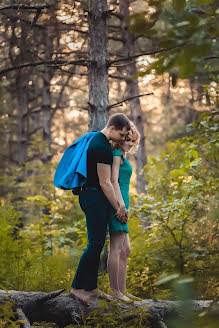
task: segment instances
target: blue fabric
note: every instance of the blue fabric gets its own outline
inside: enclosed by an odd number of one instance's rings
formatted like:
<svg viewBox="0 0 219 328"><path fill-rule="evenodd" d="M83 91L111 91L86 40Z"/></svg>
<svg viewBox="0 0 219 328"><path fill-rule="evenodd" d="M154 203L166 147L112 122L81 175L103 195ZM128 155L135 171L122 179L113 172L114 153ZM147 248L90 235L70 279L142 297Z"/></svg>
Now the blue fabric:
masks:
<svg viewBox="0 0 219 328"><path fill-rule="evenodd" d="M56 169L54 179L54 183L56 187L61 189L68 190L72 189L76 187L80 187L84 185L86 181L87 175L87 150L90 143L93 137L99 131L91 131L86 134L75 141L72 145L67 148L60 161Z"/></svg>

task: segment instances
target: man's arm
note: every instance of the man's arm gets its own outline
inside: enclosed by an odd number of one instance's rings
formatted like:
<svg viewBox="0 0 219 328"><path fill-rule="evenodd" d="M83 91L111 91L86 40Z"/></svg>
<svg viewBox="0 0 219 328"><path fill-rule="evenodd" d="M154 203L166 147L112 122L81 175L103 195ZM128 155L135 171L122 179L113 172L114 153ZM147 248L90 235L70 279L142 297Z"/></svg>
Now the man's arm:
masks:
<svg viewBox="0 0 219 328"><path fill-rule="evenodd" d="M107 164L99 163L97 163L97 171L101 188L103 191L105 195L113 207L116 211L116 215L118 219L124 222L128 219L125 218L124 208L121 207L118 202L116 196L113 186L111 182L111 165Z"/></svg>

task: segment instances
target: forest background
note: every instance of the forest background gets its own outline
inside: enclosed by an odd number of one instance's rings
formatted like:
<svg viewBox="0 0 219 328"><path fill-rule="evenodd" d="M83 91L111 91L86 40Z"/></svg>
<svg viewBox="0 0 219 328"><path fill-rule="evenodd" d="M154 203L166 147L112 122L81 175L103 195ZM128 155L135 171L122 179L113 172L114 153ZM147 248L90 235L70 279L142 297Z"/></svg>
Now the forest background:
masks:
<svg viewBox="0 0 219 328"><path fill-rule="evenodd" d="M53 186L53 178L56 166L66 148L78 138L89 130L103 128L109 115L122 111L135 122L142 136L140 147L137 153L128 157L134 169L130 191L131 204L129 222L130 229L131 253L128 265L127 285L131 292L143 298L174 299L190 297L217 301L219 293L218 228L218 103L217 83L218 79L217 0L177 0L102 1L102 17L91 15L97 0L89 1L49 0L32 3L28 1L4 1L0 8L0 127L1 133L0 228L0 288L30 291L49 291L65 288L68 292L79 259L86 244L85 218L78 204L78 199L69 191L60 191ZM99 284L106 291L109 287L106 269L107 246L102 255ZM210 327L208 313L203 312L193 320L195 326ZM8 325L4 316L0 321L2 326ZM216 323L214 317L211 328ZM17 326L11 321L11 327Z"/></svg>

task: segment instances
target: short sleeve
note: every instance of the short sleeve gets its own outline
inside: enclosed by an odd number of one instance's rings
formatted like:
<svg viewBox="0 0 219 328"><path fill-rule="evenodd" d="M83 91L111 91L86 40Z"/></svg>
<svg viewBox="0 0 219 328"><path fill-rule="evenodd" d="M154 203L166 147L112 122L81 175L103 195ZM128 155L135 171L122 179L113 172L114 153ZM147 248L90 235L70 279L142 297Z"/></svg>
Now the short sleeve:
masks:
<svg viewBox="0 0 219 328"><path fill-rule="evenodd" d="M113 160L112 153L111 149L108 149L104 147L100 147L100 146L95 148L94 153L96 160L97 163L100 163L112 165Z"/></svg>
<svg viewBox="0 0 219 328"><path fill-rule="evenodd" d="M114 156L123 156L122 152L118 149L114 150L112 152L113 157Z"/></svg>

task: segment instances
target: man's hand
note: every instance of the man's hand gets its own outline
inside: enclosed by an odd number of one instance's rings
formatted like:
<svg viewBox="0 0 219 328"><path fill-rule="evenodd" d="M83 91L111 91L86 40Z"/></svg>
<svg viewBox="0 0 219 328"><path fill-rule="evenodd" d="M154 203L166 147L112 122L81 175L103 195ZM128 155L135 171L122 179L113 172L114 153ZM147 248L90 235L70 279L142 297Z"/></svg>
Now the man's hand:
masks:
<svg viewBox="0 0 219 328"><path fill-rule="evenodd" d="M126 223L128 219L128 212L125 207L124 205L120 205L120 206L115 215L118 220L122 223Z"/></svg>

